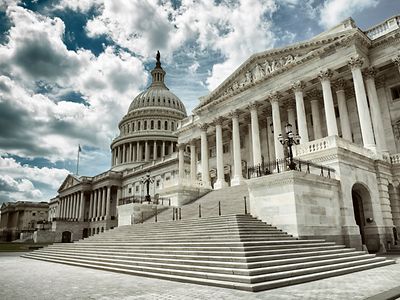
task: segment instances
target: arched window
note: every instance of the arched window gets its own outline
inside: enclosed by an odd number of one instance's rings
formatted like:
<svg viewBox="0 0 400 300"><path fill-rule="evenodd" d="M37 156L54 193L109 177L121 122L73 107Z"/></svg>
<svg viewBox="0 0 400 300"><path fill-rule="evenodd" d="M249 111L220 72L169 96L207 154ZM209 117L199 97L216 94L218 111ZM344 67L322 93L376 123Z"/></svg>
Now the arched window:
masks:
<svg viewBox="0 0 400 300"><path fill-rule="evenodd" d="M145 119L143 129L146 130L147 130L147 122Z"/></svg>
<svg viewBox="0 0 400 300"><path fill-rule="evenodd" d="M136 130L135 129L135 124L136 123L132 122L132 131Z"/></svg>
<svg viewBox="0 0 400 300"><path fill-rule="evenodd" d="M138 131L141 130L141 123L139 120L137 124L137 129Z"/></svg>
<svg viewBox="0 0 400 300"><path fill-rule="evenodd" d="M161 122L162 121L158 120L158 124L157 129L160 130L161 128Z"/></svg>
<svg viewBox="0 0 400 300"><path fill-rule="evenodd" d="M171 129L172 131L175 130L174 127L174 122L171 122Z"/></svg>
<svg viewBox="0 0 400 300"><path fill-rule="evenodd" d="M164 124L164 129L167 130L168 130L168 123L166 120Z"/></svg>
<svg viewBox="0 0 400 300"><path fill-rule="evenodd" d="M155 121L151 120L151 129L154 129L154 122Z"/></svg>

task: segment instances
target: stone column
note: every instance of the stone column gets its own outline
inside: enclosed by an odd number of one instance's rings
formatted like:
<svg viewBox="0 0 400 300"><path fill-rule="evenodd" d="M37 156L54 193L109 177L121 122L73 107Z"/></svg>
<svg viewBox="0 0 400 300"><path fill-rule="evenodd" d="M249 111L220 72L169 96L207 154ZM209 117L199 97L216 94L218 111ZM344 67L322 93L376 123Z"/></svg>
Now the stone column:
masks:
<svg viewBox="0 0 400 300"><path fill-rule="evenodd" d="M126 161L126 146L124 143L122 146L122 163L125 163Z"/></svg>
<svg viewBox="0 0 400 300"><path fill-rule="evenodd" d="M131 162L132 160L132 143L129 143L129 147L128 152L127 162Z"/></svg>
<svg viewBox="0 0 400 300"><path fill-rule="evenodd" d="M78 196L77 198L78 194L76 193L74 193L73 196L73 219L77 219L77 210L79 205L78 200Z"/></svg>
<svg viewBox="0 0 400 300"><path fill-rule="evenodd" d="M257 107L256 103L253 103L248 106L249 111L250 109L251 119L251 130L252 144L253 162L254 166L259 165L262 163L261 152L261 145L260 140L259 125Z"/></svg>
<svg viewBox="0 0 400 300"><path fill-rule="evenodd" d="M340 118L340 122L342 134L342 137L347 140L352 142L352 139L351 126L345 96L345 90L346 84L344 80L340 79L335 83L335 85L339 112Z"/></svg>
<svg viewBox="0 0 400 300"><path fill-rule="evenodd" d="M197 160L196 155L196 149L195 140L191 140L190 143L190 165L191 179L192 183L197 181L197 168L196 164Z"/></svg>
<svg viewBox="0 0 400 300"><path fill-rule="evenodd" d="M145 141L145 160L146 162L149 161L149 157L150 153L149 145L148 141Z"/></svg>
<svg viewBox="0 0 400 300"><path fill-rule="evenodd" d="M93 193L95 192L91 191L90 193L89 208L89 220L92 220L93 216Z"/></svg>
<svg viewBox="0 0 400 300"><path fill-rule="evenodd" d="M325 112L327 128L328 136L338 135L338 131L337 126L334 106L330 79L332 76L332 72L328 69L320 72L319 77L322 87L323 97Z"/></svg>
<svg viewBox="0 0 400 300"><path fill-rule="evenodd" d="M184 171L184 154L185 144L178 144L178 170L179 182L181 183L185 176Z"/></svg>
<svg viewBox="0 0 400 300"><path fill-rule="evenodd" d="M274 93L269 96L269 100L271 104L272 110L273 126L274 134L275 156L277 160L285 158L284 157L284 152L283 147L279 141L279 135L282 134L281 119L280 120L279 100L280 96L278 93Z"/></svg>
<svg viewBox="0 0 400 300"><path fill-rule="evenodd" d="M79 221L84 221L84 210L85 204L84 197L84 193L82 190L80 193L80 199L79 216Z"/></svg>
<svg viewBox="0 0 400 300"><path fill-rule="evenodd" d="M66 218L69 219L70 217L70 195L67 195L66 198Z"/></svg>
<svg viewBox="0 0 400 300"><path fill-rule="evenodd" d="M173 143L175 142L171 141L170 144L169 154L172 154L174 151L174 147Z"/></svg>
<svg viewBox="0 0 400 300"><path fill-rule="evenodd" d="M106 214L106 197L107 187L103 187L105 188L102 188L102 196L101 213L101 217L104 218L105 218Z"/></svg>
<svg viewBox="0 0 400 300"><path fill-rule="evenodd" d="M320 117L320 107L319 105L321 96L321 92L318 90L312 90L309 94L311 101L312 118L313 126L314 139L316 140L322 138L321 120Z"/></svg>
<svg viewBox="0 0 400 300"><path fill-rule="evenodd" d="M201 156L202 176L202 180L204 187L210 188L209 167L209 159L208 150L207 131L208 125L206 124L202 124L200 125L201 135Z"/></svg>
<svg viewBox="0 0 400 300"><path fill-rule="evenodd" d="M292 126L292 130L293 134L297 134L296 125L295 127L296 121L296 115L295 104L291 102L290 102L287 107L288 123L289 123L294 126Z"/></svg>
<svg viewBox="0 0 400 300"><path fill-rule="evenodd" d="M400 55L395 56L397 57L392 58L392 62L395 64L398 69L398 70L400 74Z"/></svg>
<svg viewBox="0 0 400 300"><path fill-rule="evenodd" d="M162 141L162 151L161 156L164 157L165 155L165 141Z"/></svg>
<svg viewBox="0 0 400 300"><path fill-rule="evenodd" d="M136 144L135 146L132 142L132 162L136 162L137 160L137 149Z"/></svg>
<svg viewBox="0 0 400 300"><path fill-rule="evenodd" d="M96 190L98 189L94 190L94 195L93 212L93 220L96 221L98 216L97 214L98 210L97 211L98 203L98 190Z"/></svg>
<svg viewBox="0 0 400 300"><path fill-rule="evenodd" d="M108 186L107 188L106 205L106 211L105 216L106 220L110 220L111 218L111 214L110 210L111 206L111 186Z"/></svg>
<svg viewBox="0 0 400 300"><path fill-rule="evenodd" d="M216 135L216 155L217 175L217 179L214 185L214 189L220 189L227 186L227 184L224 177L224 172L223 151L223 142L222 129L222 125L223 119L218 117L215 121ZM258 120L257 123L258 125Z"/></svg>
<svg viewBox="0 0 400 300"><path fill-rule="evenodd" d="M233 176L231 180L231 186L233 186L240 185L243 181L241 158L240 136L239 123L238 117L239 117L238 111L232 111L229 116L232 118L232 134L233 156L233 161L234 165L233 172Z"/></svg>
<svg viewBox="0 0 400 300"><path fill-rule="evenodd" d="M298 129L300 138L300 142L301 144L306 143L309 141L308 130L307 126L306 115L303 96L303 90L304 86L302 82L300 81L296 81L298 82L293 83L292 88L294 92L295 96L296 107L298 124ZM292 129L296 127L294 123L292 127Z"/></svg>
<svg viewBox="0 0 400 300"><path fill-rule="evenodd" d="M377 150L383 152L388 152L383 125L382 115L380 107L377 93L375 83L375 79L376 73L375 69L371 67L365 70L365 82L368 96L372 122L375 138Z"/></svg>
<svg viewBox="0 0 400 300"><path fill-rule="evenodd" d="M275 156L275 146L274 141L273 124L272 115L268 116L267 117L267 133L268 145L269 161L273 161L276 159Z"/></svg>
<svg viewBox="0 0 400 300"><path fill-rule="evenodd" d="M153 160L156 160L157 158L157 143L158 142L154 141L153 146Z"/></svg>
<svg viewBox="0 0 400 300"><path fill-rule="evenodd" d="M141 152L140 143L139 141L136 143L137 155L136 161L139 161L137 162L141 161Z"/></svg>
<svg viewBox="0 0 400 300"><path fill-rule="evenodd" d="M97 215L98 219L101 219L102 213L102 208L103 192L103 188L99 188L98 191L98 200L97 211Z"/></svg>
<svg viewBox="0 0 400 300"><path fill-rule="evenodd" d="M356 98L357 108L359 117L362 136L364 147L372 150L376 150L370 114L362 75L361 70L364 61L361 57L353 57L349 60L348 64L351 69L352 74L353 78L354 87Z"/></svg>

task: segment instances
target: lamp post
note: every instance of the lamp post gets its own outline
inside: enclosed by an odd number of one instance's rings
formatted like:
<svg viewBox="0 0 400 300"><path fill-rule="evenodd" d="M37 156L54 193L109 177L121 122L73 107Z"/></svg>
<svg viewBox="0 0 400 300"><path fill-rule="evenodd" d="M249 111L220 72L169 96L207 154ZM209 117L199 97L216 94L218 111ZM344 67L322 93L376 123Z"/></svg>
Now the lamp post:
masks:
<svg viewBox="0 0 400 300"><path fill-rule="evenodd" d="M153 183L153 179L150 176L150 172L147 172L145 177L142 177L141 183L146 185L146 191L145 200L149 202L151 201L151 198L149 193L150 189L150 183Z"/></svg>
<svg viewBox="0 0 400 300"><path fill-rule="evenodd" d="M291 170L295 170L296 168L296 164L293 160L293 157L292 146L295 145L299 144L299 140L300 138L297 134L293 134L292 129L292 125L288 122L285 127L286 137L285 139L282 135L283 134L279 134L278 141L283 145L287 145L288 149L289 159L289 169Z"/></svg>

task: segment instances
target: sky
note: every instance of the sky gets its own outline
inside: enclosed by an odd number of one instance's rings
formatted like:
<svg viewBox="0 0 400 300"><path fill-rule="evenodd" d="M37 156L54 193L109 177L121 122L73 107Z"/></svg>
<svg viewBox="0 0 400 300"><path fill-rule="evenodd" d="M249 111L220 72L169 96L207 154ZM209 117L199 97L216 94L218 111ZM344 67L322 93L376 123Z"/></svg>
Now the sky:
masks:
<svg viewBox="0 0 400 300"><path fill-rule="evenodd" d="M68 174L75 173L78 144L81 146L79 175L93 176L110 169L110 143L118 134L118 123L127 111L130 103L138 93L148 86L151 78L149 72L154 67L156 50L160 50L162 66L167 73L166 84L184 103L189 113L198 103L198 98L209 93L252 54L306 40L351 16L359 27L364 30L392 16L400 14L400 1L396 0L167 0L36 0L30 1L0 0L0 203L11 201L47 201L57 194L57 189Z"/></svg>

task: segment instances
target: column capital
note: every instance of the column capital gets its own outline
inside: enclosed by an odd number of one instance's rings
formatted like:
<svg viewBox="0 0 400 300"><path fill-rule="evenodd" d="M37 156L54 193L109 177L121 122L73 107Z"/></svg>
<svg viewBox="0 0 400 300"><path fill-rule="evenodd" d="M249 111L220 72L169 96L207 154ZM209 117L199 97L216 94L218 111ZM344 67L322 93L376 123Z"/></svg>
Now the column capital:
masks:
<svg viewBox="0 0 400 300"><path fill-rule="evenodd" d="M250 111L254 110L258 110L257 109L259 105L260 104L256 102L252 102L248 104L247 107Z"/></svg>
<svg viewBox="0 0 400 300"><path fill-rule="evenodd" d="M286 101L284 105L287 110L291 109L295 109L296 108L296 104L294 100L292 99L288 99L290 100Z"/></svg>
<svg viewBox="0 0 400 300"><path fill-rule="evenodd" d="M227 115L231 118L238 118L239 116L239 112L238 110L234 110L232 111Z"/></svg>
<svg viewBox="0 0 400 300"><path fill-rule="evenodd" d="M198 128L202 131L206 132L209 126L209 124L205 123L200 123L199 125L198 123Z"/></svg>
<svg viewBox="0 0 400 300"><path fill-rule="evenodd" d="M190 140L189 143L191 146L196 146L197 142L198 139L193 138L193 139Z"/></svg>
<svg viewBox="0 0 400 300"><path fill-rule="evenodd" d="M220 117L215 118L212 123L214 126L218 125L222 125L222 124L225 119L226 118L224 118L220 116Z"/></svg>
<svg viewBox="0 0 400 300"><path fill-rule="evenodd" d="M296 81L292 83L291 87L294 93L295 92L302 92L305 86L305 84L301 81Z"/></svg>
<svg viewBox="0 0 400 300"><path fill-rule="evenodd" d="M363 71L363 75L364 75L366 79L373 79L375 78L377 73L375 68L373 67L369 67L367 68Z"/></svg>
<svg viewBox="0 0 400 300"><path fill-rule="evenodd" d="M320 71L318 76L320 81L322 82L325 81L329 81L331 78L333 74L331 70L329 69L325 69Z"/></svg>
<svg viewBox="0 0 400 300"><path fill-rule="evenodd" d="M279 99L281 98L281 94L275 91L276 92L271 92L268 96L267 98L271 104L274 103L278 103Z"/></svg>
<svg viewBox="0 0 400 300"><path fill-rule="evenodd" d="M400 67L400 54L392 58L392 62L398 67Z"/></svg>
<svg viewBox="0 0 400 300"><path fill-rule="evenodd" d="M335 81L333 85L336 91L344 91L346 87L346 81L342 79L339 79Z"/></svg>
<svg viewBox="0 0 400 300"><path fill-rule="evenodd" d="M362 56L356 55L358 56L351 57L349 61L347 63L351 70L358 69L360 69L364 63L364 58L360 57Z"/></svg>
<svg viewBox="0 0 400 300"><path fill-rule="evenodd" d="M311 99L309 100L320 100L322 98L322 94L321 90L317 89L314 89L312 90L307 93L307 97Z"/></svg>
<svg viewBox="0 0 400 300"><path fill-rule="evenodd" d="M186 144L184 143L180 143L178 144L177 145L178 149L181 150L185 150Z"/></svg>

